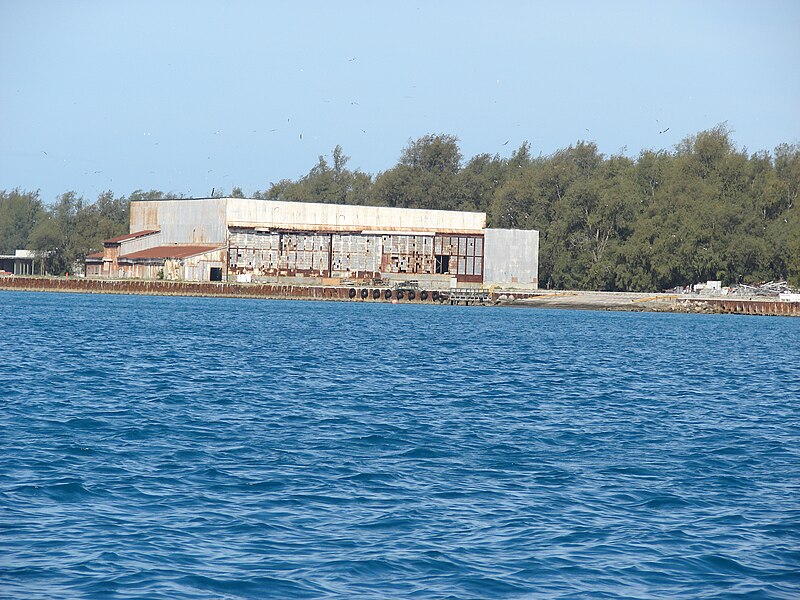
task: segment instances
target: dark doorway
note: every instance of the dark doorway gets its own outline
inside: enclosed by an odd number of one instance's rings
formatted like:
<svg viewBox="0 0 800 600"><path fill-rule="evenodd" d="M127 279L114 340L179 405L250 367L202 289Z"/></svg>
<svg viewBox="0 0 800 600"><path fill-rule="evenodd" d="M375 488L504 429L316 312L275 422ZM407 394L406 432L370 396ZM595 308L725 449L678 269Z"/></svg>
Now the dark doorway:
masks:
<svg viewBox="0 0 800 600"><path fill-rule="evenodd" d="M435 255L435 274L445 274L449 273L449 267L450 255Z"/></svg>
<svg viewBox="0 0 800 600"><path fill-rule="evenodd" d="M210 281L222 281L222 267L210 267Z"/></svg>

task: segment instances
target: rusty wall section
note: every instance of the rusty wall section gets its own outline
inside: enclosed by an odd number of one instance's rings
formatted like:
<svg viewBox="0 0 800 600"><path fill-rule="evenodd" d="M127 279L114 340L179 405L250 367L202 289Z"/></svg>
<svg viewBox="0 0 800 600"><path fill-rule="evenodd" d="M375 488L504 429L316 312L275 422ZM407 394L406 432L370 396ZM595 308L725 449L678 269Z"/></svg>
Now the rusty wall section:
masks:
<svg viewBox="0 0 800 600"><path fill-rule="evenodd" d="M331 238L332 259L331 264L331 272L333 277L352 277L366 279L380 277L383 241L381 236L354 234L333 234Z"/></svg>
<svg viewBox="0 0 800 600"><path fill-rule="evenodd" d="M794 316L800 316L800 302L791 302L775 300L720 299L686 299L686 301L702 306L710 307L721 313L775 316L785 315Z"/></svg>
<svg viewBox="0 0 800 600"><path fill-rule="evenodd" d="M230 233L228 256L229 273L233 275L250 273L256 276L314 276L327 277L330 269L330 235L309 232L303 233L287 232L283 233L233 229Z"/></svg>
<svg viewBox="0 0 800 600"><path fill-rule="evenodd" d="M77 278L43 277L0 277L0 290L40 291L119 294L227 297L277 299L334 300L372 302L410 301L415 302L441 302L444 298L435 293L420 292L411 297L407 292L367 286L309 286L278 284L251 284L123 279L105 280Z"/></svg>
<svg viewBox="0 0 800 600"><path fill-rule="evenodd" d="M439 275L456 276L459 281L481 283L483 275L483 237L479 235L461 235L393 234L339 233L263 231L259 228L231 228L229 237L228 270L229 275L251 274L257 277L278 276L334 277L364 279L373 279L388 275Z"/></svg>
<svg viewBox="0 0 800 600"><path fill-rule="evenodd" d="M388 235L382 237L383 244L380 268L382 272L389 274L403 273L408 274L435 274L435 262L433 252L434 236L413 235L415 236Z"/></svg>
<svg viewBox="0 0 800 600"><path fill-rule="evenodd" d="M484 267L484 236L451 236L441 235L434 238L434 272L448 274L456 276L458 282L479 283L483 281Z"/></svg>

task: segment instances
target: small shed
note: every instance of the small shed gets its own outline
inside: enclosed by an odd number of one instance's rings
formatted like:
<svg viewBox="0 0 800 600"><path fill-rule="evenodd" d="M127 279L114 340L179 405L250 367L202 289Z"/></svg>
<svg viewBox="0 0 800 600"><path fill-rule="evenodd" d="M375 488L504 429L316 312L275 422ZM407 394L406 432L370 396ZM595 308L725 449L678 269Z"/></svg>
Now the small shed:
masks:
<svg viewBox="0 0 800 600"><path fill-rule="evenodd" d="M119 256L118 260L120 277L193 281L222 281L225 274L225 247L209 245L189 245L169 244L146 249Z"/></svg>

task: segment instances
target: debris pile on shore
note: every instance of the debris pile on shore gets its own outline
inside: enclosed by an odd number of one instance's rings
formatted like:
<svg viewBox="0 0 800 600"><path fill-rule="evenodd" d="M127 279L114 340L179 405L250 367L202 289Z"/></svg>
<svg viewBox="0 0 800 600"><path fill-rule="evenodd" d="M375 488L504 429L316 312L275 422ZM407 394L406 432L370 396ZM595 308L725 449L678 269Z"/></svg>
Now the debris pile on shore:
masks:
<svg viewBox="0 0 800 600"><path fill-rule="evenodd" d="M718 314L724 312L718 304L701 300L694 300L687 299L683 300L678 300L672 304L670 308L663 312L674 312L698 314Z"/></svg>
<svg viewBox="0 0 800 600"><path fill-rule="evenodd" d="M798 290L791 288L786 281L771 281L755 286L744 284L738 284L729 288L728 295L735 296L739 296L762 297L767 298L778 297L782 294L789 293L798 293Z"/></svg>

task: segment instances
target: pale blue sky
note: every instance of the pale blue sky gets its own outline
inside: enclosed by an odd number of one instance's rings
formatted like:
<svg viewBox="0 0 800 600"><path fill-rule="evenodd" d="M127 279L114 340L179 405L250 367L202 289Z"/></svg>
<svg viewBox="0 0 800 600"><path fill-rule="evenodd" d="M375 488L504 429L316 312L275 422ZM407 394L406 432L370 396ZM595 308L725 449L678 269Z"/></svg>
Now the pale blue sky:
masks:
<svg viewBox="0 0 800 600"><path fill-rule="evenodd" d="M642 149L670 149L683 138L726 121L738 146L753 152L800 140L800 1L591 2L453 1L425 2L87 1L0 0L0 189L40 189L46 203L70 189L93 201L103 189L126 195L139 188L197 196L238 185L249 194L283 178L299 178L339 143L351 160L348 167L374 174L394 166L408 141L433 132L458 136L465 159L483 152L508 156L527 139L534 153L546 155L583 139L596 142L602 152L637 156Z"/></svg>

